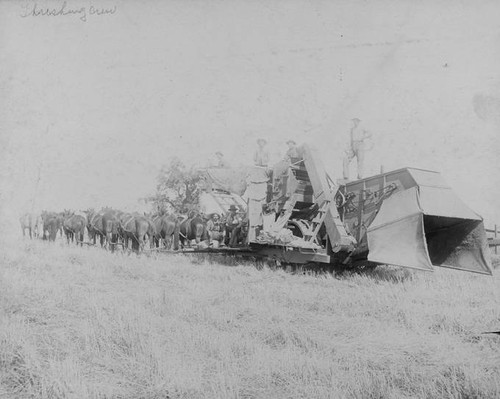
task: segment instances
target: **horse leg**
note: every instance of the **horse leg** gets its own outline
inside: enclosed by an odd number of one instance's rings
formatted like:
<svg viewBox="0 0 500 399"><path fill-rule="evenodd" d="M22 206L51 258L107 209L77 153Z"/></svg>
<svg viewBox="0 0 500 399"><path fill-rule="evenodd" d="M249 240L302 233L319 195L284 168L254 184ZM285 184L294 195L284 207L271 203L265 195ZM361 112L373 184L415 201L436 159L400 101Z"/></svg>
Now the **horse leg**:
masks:
<svg viewBox="0 0 500 399"><path fill-rule="evenodd" d="M139 252L140 246L139 238L135 236L134 236L132 240L132 250L136 252L137 253Z"/></svg>
<svg viewBox="0 0 500 399"><path fill-rule="evenodd" d="M113 252L115 251L115 246L116 239L115 234L111 233L109 235L110 247L112 253Z"/></svg>
<svg viewBox="0 0 500 399"><path fill-rule="evenodd" d="M197 224L196 226L195 233L195 238L196 244L198 244L202 241L204 233L204 227L201 225Z"/></svg>
<svg viewBox="0 0 500 399"><path fill-rule="evenodd" d="M142 251L143 251L145 244L145 235L139 235L139 250Z"/></svg>
<svg viewBox="0 0 500 399"><path fill-rule="evenodd" d="M173 248L174 250L178 250L179 248L179 226L178 223L174 229L173 236Z"/></svg>

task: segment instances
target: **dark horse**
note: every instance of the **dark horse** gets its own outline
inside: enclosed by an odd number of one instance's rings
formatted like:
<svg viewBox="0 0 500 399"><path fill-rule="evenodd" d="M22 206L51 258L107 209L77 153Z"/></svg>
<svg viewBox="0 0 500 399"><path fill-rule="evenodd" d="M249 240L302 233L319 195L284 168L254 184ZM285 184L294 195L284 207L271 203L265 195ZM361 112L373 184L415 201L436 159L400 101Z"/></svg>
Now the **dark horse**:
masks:
<svg viewBox="0 0 500 399"><path fill-rule="evenodd" d="M84 233L86 225L86 218L73 212L64 211L64 219L62 224L64 232L66 236L68 244L69 244L71 238L72 243L75 238L77 243L83 246L84 237Z"/></svg>
<svg viewBox="0 0 500 399"><path fill-rule="evenodd" d="M183 248L187 243L189 244L194 239L198 245L202 241L209 241L209 236L205 221L200 214L194 214L180 222L179 233L179 239Z"/></svg>
<svg viewBox="0 0 500 399"><path fill-rule="evenodd" d="M160 242L163 241L164 245L167 249L172 249L172 244L174 250L177 250L179 246L179 227L180 223L178 219L175 215L158 215L151 218L155 229L152 243L157 249L160 245Z"/></svg>
<svg viewBox="0 0 500 399"><path fill-rule="evenodd" d="M113 252L117 244L120 231L120 218L121 212L113 210L106 210L102 215L102 222L103 232L105 239L105 246Z"/></svg>
<svg viewBox="0 0 500 399"><path fill-rule="evenodd" d="M105 230L103 226L103 219L102 221L103 216L101 212L97 212L93 210L89 210L85 212L87 215L87 228L89 237L93 242L94 246L96 243L96 237L99 236L100 240L101 247L105 246L104 245L105 234Z"/></svg>
<svg viewBox="0 0 500 399"><path fill-rule="evenodd" d="M51 241L55 241L57 234L57 232L61 229L63 220L63 216L60 214L52 212L42 212L43 226L43 235L44 239L47 238ZM45 233L49 233L46 235Z"/></svg>
<svg viewBox="0 0 500 399"><path fill-rule="evenodd" d="M124 213L119 216L120 226L119 231L124 240L124 248L128 248L128 241L132 240L132 250L138 252L144 248L145 239L147 235L151 241L155 234L155 228L153 222L147 217L136 214L130 214Z"/></svg>

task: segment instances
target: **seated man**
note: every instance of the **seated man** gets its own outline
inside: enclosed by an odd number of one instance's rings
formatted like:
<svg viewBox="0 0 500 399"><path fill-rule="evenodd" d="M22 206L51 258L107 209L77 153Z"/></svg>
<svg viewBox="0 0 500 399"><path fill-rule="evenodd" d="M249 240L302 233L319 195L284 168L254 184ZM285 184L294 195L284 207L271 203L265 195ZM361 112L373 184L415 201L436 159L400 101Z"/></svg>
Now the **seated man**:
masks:
<svg viewBox="0 0 500 399"><path fill-rule="evenodd" d="M237 247L245 238L248 232L248 217L246 217L242 219L241 218L239 223L233 230L231 234L231 238L229 244L230 247Z"/></svg>
<svg viewBox="0 0 500 399"><path fill-rule="evenodd" d="M227 215L225 227L226 226L225 244L228 245L234 244L235 236L234 232L238 229L242 221L241 217L237 213L238 210L235 205L231 205L229 209L229 214Z"/></svg>
<svg viewBox="0 0 500 399"><path fill-rule="evenodd" d="M222 242L224 237L223 235L223 231L224 229L222 224L220 220L220 216L216 213L213 213L207 223L207 230L212 241Z"/></svg>

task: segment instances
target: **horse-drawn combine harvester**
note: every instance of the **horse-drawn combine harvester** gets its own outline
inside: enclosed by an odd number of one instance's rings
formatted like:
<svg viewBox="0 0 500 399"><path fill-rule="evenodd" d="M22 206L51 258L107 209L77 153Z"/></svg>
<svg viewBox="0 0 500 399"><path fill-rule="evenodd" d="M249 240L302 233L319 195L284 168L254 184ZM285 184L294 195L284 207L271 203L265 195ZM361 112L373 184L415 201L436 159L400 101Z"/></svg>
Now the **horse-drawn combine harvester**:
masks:
<svg viewBox="0 0 500 399"><path fill-rule="evenodd" d="M299 148L300 159L294 163L282 162L270 169L258 167L246 169L236 181L240 187L234 190L223 178L229 174L238 175L237 171L229 169L207 169L206 189L201 198L201 208L207 213L217 211L226 213L231 205L236 206L246 219L240 244L233 248L206 248L194 252L233 253L243 256L261 257L292 265L319 265L344 268L385 264L431 271L437 266L491 275L490 254L482 219L462 202L437 172L412 168L405 168L338 185L327 174L317 151L305 144Z"/></svg>

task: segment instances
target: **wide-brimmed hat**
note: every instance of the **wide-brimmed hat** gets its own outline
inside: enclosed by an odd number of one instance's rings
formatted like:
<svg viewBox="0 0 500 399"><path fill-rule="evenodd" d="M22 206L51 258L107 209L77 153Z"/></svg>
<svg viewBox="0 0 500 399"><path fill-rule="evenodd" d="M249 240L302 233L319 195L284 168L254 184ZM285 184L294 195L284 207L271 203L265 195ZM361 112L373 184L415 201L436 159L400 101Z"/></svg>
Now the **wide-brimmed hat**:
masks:
<svg viewBox="0 0 500 399"><path fill-rule="evenodd" d="M361 120L359 118L355 117L355 118L350 119L353 121L355 121L360 122Z"/></svg>
<svg viewBox="0 0 500 399"><path fill-rule="evenodd" d="M229 210L230 211L238 211L238 210L235 205L230 205Z"/></svg>
<svg viewBox="0 0 500 399"><path fill-rule="evenodd" d="M220 155L223 156L223 153L220 151L215 152L216 155Z"/></svg>
<svg viewBox="0 0 500 399"><path fill-rule="evenodd" d="M290 139L286 141L286 144L293 143L291 144L296 144L296 142L292 139Z"/></svg>
<svg viewBox="0 0 500 399"><path fill-rule="evenodd" d="M262 138L258 138L260 139L257 139L257 143L262 143L267 144L267 140Z"/></svg>
<svg viewBox="0 0 500 399"><path fill-rule="evenodd" d="M216 218L214 217L220 218L220 215L217 213L212 213L210 216L210 218Z"/></svg>

